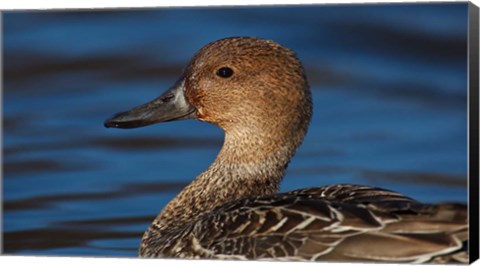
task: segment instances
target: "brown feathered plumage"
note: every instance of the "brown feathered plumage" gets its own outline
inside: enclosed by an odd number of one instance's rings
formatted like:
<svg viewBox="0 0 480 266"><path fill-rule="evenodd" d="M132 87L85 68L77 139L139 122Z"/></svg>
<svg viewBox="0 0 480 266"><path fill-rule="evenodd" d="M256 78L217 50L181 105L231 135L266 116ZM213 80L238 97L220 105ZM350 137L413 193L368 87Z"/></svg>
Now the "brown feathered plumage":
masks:
<svg viewBox="0 0 480 266"><path fill-rule="evenodd" d="M299 190L278 194L278 187L289 161L302 141L311 118L312 106L310 91L301 63L292 51L272 41L256 38L240 37L224 39L206 45L194 56L175 86L154 101L117 115L106 121L105 126L124 128L143 126L158 122L194 118L217 125L225 131L225 140L222 149L214 162L166 206L145 233L140 248L140 257L306 260L410 262L469 262L466 249L467 233L467 207L460 204L425 205L398 193L374 187L353 185L336 185Z"/></svg>

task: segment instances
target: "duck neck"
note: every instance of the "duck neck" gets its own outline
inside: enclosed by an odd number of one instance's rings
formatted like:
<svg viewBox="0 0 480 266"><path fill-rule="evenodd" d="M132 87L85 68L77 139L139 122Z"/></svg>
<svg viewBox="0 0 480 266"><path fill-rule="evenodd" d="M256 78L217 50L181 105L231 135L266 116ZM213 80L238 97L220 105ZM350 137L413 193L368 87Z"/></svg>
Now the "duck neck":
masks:
<svg viewBox="0 0 480 266"><path fill-rule="evenodd" d="M263 136L258 132L254 135L243 133L241 134L226 134L224 144L217 158L207 170L201 174L168 204L155 220L154 224L157 229L170 231L181 228L204 214L209 212L227 202L247 197L273 194L278 192L280 182L288 165L290 159L293 155L299 143L292 143L291 138L273 138L269 136ZM283 139L290 139L289 143Z"/></svg>

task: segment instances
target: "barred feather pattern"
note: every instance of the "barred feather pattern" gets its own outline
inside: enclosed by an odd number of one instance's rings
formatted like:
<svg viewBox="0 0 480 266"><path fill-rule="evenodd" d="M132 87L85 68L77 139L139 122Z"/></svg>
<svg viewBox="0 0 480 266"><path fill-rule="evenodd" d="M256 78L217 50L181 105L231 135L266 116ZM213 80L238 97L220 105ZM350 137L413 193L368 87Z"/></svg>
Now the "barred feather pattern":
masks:
<svg viewBox="0 0 480 266"><path fill-rule="evenodd" d="M141 250L141 257L164 257L197 258L315 261L320 260L406 262L421 263L425 262L442 263L454 262L459 263L468 263L468 255L466 251L467 229L467 209L465 205L453 204L425 205L393 191L368 186L348 185L327 186L297 190L286 193L248 198L227 203L194 221L185 228L167 233L153 230L149 233L159 235L150 239L156 243L147 243Z"/></svg>

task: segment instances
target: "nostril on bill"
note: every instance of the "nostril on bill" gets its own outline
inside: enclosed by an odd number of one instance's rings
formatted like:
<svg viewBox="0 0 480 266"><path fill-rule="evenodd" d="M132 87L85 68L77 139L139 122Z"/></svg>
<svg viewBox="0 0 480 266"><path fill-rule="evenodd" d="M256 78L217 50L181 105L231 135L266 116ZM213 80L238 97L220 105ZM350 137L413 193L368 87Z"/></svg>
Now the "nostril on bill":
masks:
<svg viewBox="0 0 480 266"><path fill-rule="evenodd" d="M174 94L170 93L162 97L161 98L160 100L165 103L168 102L172 101L174 98Z"/></svg>

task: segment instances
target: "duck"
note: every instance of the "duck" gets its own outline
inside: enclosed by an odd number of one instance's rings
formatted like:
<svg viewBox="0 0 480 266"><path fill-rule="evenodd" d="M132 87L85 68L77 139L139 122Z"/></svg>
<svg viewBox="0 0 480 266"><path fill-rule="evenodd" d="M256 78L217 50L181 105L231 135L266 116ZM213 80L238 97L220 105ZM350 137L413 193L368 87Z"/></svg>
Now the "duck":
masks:
<svg viewBox="0 0 480 266"><path fill-rule="evenodd" d="M196 52L173 86L154 100L114 115L103 123L105 127L126 129L146 126L162 122L195 119L218 126L225 132L223 145L214 162L167 204L144 233L139 250L139 257L146 258L226 259L253 260L425 263L468 262L468 236L467 207L460 203L424 204L398 192L366 185L338 184L301 189L280 193L279 186L289 163L305 137L312 115L312 97L304 68L294 51L271 40L255 37L229 37L209 43Z"/></svg>

